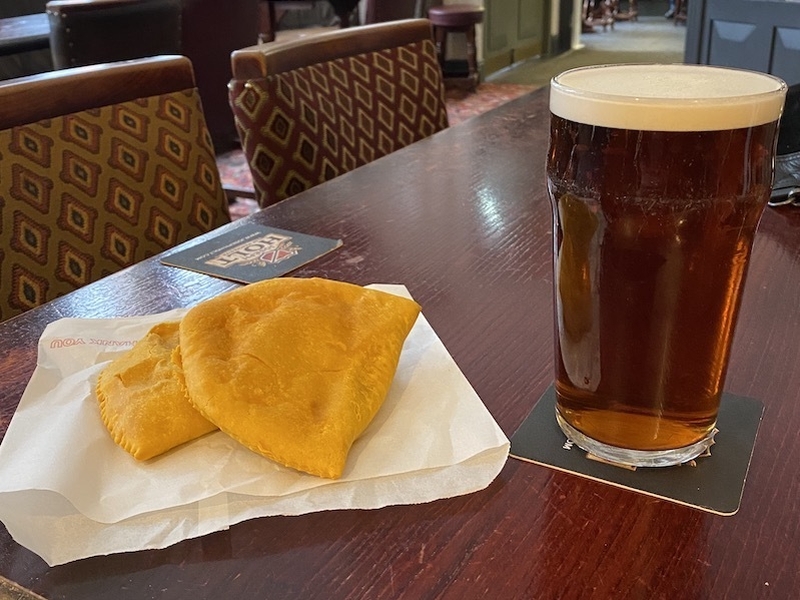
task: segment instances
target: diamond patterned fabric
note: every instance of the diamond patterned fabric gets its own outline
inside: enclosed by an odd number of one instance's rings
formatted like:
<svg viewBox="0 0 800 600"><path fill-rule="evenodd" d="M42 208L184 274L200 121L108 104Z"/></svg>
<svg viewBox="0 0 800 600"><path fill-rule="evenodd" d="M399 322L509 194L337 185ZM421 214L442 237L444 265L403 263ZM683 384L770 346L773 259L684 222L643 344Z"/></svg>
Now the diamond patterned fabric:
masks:
<svg viewBox="0 0 800 600"><path fill-rule="evenodd" d="M0 320L6 319L230 221L197 90L187 90L67 115L0 131L0 256Z"/></svg>
<svg viewBox="0 0 800 600"><path fill-rule="evenodd" d="M448 124L441 74L433 43L426 40L399 47L385 49L313 65L251 81L232 81L230 99L242 144L252 175L257 198L263 208L374 160L446 128Z"/></svg>

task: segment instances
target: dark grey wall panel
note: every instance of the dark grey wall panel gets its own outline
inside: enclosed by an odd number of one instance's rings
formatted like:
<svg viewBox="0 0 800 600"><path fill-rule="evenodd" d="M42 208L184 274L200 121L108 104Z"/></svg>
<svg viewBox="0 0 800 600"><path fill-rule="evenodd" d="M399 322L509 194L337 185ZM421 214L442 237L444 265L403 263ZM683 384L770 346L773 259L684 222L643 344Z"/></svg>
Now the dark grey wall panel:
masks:
<svg viewBox="0 0 800 600"><path fill-rule="evenodd" d="M689 7L685 53L685 62L740 67L772 73L785 79L789 84L800 83L800 2L779 0L690 0Z"/></svg>
<svg viewBox="0 0 800 600"><path fill-rule="evenodd" d="M710 64L762 70L769 64L771 45L771 32L768 28L759 27L752 23L747 23L715 20L710 23L710 32L707 56L706 62Z"/></svg>
<svg viewBox="0 0 800 600"><path fill-rule="evenodd" d="M796 82L800 82L800 28L777 27L773 53L772 68L771 72L787 81Z"/></svg>

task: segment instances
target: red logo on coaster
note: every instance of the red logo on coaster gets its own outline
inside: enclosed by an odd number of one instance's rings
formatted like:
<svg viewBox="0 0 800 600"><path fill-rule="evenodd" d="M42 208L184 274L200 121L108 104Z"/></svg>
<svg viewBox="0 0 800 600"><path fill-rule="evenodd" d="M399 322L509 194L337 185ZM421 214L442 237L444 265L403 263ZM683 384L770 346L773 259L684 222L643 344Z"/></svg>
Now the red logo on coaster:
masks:
<svg viewBox="0 0 800 600"><path fill-rule="evenodd" d="M261 260L266 263L271 264L276 264L294 256L299 252L300 248L294 245L289 241L276 248L261 255Z"/></svg>

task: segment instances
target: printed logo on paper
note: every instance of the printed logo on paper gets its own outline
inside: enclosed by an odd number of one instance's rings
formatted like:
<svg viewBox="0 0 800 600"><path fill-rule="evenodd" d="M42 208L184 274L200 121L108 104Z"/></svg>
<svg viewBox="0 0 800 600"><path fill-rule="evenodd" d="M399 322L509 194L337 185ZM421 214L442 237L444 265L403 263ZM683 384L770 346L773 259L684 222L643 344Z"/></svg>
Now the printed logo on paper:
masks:
<svg viewBox="0 0 800 600"><path fill-rule="evenodd" d="M303 249L294 243L291 236L274 233L269 233L263 236L252 239L231 248L205 262L205 264L221 268L230 268L236 266L242 266L265 267L269 265L275 265L295 256Z"/></svg>

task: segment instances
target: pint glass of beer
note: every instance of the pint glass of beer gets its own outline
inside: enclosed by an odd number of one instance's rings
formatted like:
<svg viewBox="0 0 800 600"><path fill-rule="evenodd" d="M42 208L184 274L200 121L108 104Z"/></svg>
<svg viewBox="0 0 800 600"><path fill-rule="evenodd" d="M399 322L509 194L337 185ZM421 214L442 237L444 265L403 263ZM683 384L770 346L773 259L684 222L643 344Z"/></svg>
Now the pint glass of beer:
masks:
<svg viewBox="0 0 800 600"><path fill-rule="evenodd" d="M770 195L778 124L786 93L786 83L769 75L735 69L694 65L610 65L569 70L552 79L550 94L551 124L546 178L554 218L554 284L557 421L568 438L593 455L619 463L638 466L665 466L683 463L701 454L712 444L724 378L755 231Z"/></svg>

